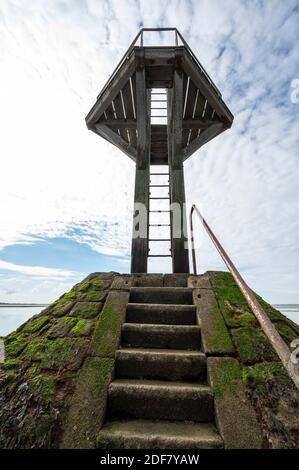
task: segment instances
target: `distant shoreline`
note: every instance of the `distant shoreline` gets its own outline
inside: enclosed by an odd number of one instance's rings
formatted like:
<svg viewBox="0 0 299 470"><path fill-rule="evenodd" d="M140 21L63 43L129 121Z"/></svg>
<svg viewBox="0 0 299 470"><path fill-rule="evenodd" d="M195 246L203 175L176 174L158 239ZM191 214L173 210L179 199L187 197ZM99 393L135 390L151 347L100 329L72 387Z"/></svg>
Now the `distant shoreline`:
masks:
<svg viewBox="0 0 299 470"><path fill-rule="evenodd" d="M45 307L49 305L50 304L45 304L27 303L0 303L0 308L3 307Z"/></svg>

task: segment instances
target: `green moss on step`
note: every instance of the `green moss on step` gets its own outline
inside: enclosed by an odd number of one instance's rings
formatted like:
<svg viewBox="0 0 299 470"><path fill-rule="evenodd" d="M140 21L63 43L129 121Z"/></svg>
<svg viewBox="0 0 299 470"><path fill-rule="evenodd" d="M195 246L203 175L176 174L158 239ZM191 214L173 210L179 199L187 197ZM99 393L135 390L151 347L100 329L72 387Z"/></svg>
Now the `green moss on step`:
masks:
<svg viewBox="0 0 299 470"><path fill-rule="evenodd" d="M263 381L271 377L275 377L285 381L289 383L289 378L286 371L283 366L281 362L271 362L267 363L254 364L254 366L244 367L243 370L243 378L246 383L252 387L258 386L259 382Z"/></svg>
<svg viewBox="0 0 299 470"><path fill-rule="evenodd" d="M35 362L39 362L39 367L42 369L65 370L63 369L75 370L79 368L85 356L87 349L86 341L82 339L68 338L57 338L52 340L42 339L35 339L31 340L22 354L22 359Z"/></svg>
<svg viewBox="0 0 299 470"><path fill-rule="evenodd" d="M92 278L88 277L88 278L84 280L80 283L75 286L75 289L81 291L81 292L85 292L88 290L94 289L95 290L101 290L105 288L105 285L102 280L98 277L94 277Z"/></svg>
<svg viewBox="0 0 299 470"><path fill-rule="evenodd" d="M112 305L106 305L103 310L101 314L100 318L96 323L95 329L92 341L92 352L96 355L104 357L114 356L114 353L118 344L120 335L121 321L115 309Z"/></svg>
<svg viewBox="0 0 299 470"><path fill-rule="evenodd" d="M76 304L70 313L71 316L87 319L91 318L95 318L99 313L102 307L102 303L90 302L77 302Z"/></svg>
<svg viewBox="0 0 299 470"><path fill-rule="evenodd" d="M77 300L78 296L78 293L74 290L72 290L64 294L60 297L59 301L72 301Z"/></svg>
<svg viewBox="0 0 299 470"><path fill-rule="evenodd" d="M237 383L242 380L242 371L238 363L235 362L229 363L222 362L221 366L220 377L218 376L213 378L213 382L218 384L214 386L213 385L212 389L215 396L221 398L227 393L234 393L236 389ZM217 372L212 370L211 373L216 373Z"/></svg>
<svg viewBox="0 0 299 470"><path fill-rule="evenodd" d="M212 311L213 313L213 317L211 320L211 326L209 329L209 333L206 337L207 345L208 349L217 351L218 350L225 351L228 353L232 353L234 350L233 344L221 314L218 308L215 304Z"/></svg>
<svg viewBox="0 0 299 470"><path fill-rule="evenodd" d="M86 341L82 339L66 338L58 338L51 341L47 341L45 347L45 352L41 360L41 368L46 369L62 370L64 369L75 370L79 368L86 354L87 349L87 345Z"/></svg>
<svg viewBox="0 0 299 470"><path fill-rule="evenodd" d="M2 369L6 371L7 370L17 369L20 365L21 364L19 360L15 359L6 359L4 363L4 364L1 365Z"/></svg>
<svg viewBox="0 0 299 470"><path fill-rule="evenodd" d="M26 339L22 333L16 331L7 336L4 340L5 348L5 356L9 358L10 357L14 357L19 356L19 354L23 351L27 344L28 340L26 340Z"/></svg>
<svg viewBox="0 0 299 470"><path fill-rule="evenodd" d="M250 309L243 295L236 284L231 274L226 272L211 272L210 277L215 294L227 323L232 328L245 326L249 326L249 318L248 314L245 318L246 325L244 323L244 316L242 319L242 314L248 313L252 318L251 327L258 323ZM257 300L273 322L282 322L290 324L289 320L257 294L254 291L253 293ZM299 335L299 329L296 325L292 324L291 328L295 328L297 336Z"/></svg>
<svg viewBox="0 0 299 470"><path fill-rule="evenodd" d="M99 361L99 364L100 372L97 377L96 384L96 389L99 394L103 393L103 392L107 387L107 386L110 381L112 374L114 370L114 366L115 362L114 359L104 358Z"/></svg>
<svg viewBox="0 0 299 470"><path fill-rule="evenodd" d="M88 357L84 363L81 369L76 382L76 387L70 403L70 407L63 437L62 448L68 448L72 447L81 448L87 448L95 446L96 437L104 421L106 412L108 387L113 375L115 360L111 358L94 358Z"/></svg>
<svg viewBox="0 0 299 470"><path fill-rule="evenodd" d="M44 338L38 339L40 338L34 338L29 341L29 342L25 349L22 353L22 359L25 360L36 362L37 361L41 361L44 356L46 344L47 342Z"/></svg>
<svg viewBox="0 0 299 470"><path fill-rule="evenodd" d="M62 317L64 318L62 319L65 325L68 329L69 330L70 330L76 325L77 321L77 319L73 317L69 316L64 316L66 317Z"/></svg>
<svg viewBox="0 0 299 470"><path fill-rule="evenodd" d="M87 332L88 323L86 320L82 319L80 319L76 324L70 331L71 335L76 336L84 336Z"/></svg>
<svg viewBox="0 0 299 470"><path fill-rule="evenodd" d="M61 317L68 314L68 312L72 309L74 305L74 301L61 301L59 300L53 303L44 310L43 313L54 317Z"/></svg>
<svg viewBox="0 0 299 470"><path fill-rule="evenodd" d="M271 361L275 361L277 357L272 347L260 329L261 328L247 327L241 327L243 328L233 329L232 332L233 339L239 355L241 362L245 364L253 364L258 362Z"/></svg>
<svg viewBox="0 0 299 470"><path fill-rule="evenodd" d="M92 290L84 293L80 296L80 301L85 302L102 302L104 301L106 296L106 292L104 291Z"/></svg>
<svg viewBox="0 0 299 470"><path fill-rule="evenodd" d="M49 322L49 317L47 316L43 316L34 320L29 321L23 328L23 332L28 333L34 333L39 331L43 329Z"/></svg>

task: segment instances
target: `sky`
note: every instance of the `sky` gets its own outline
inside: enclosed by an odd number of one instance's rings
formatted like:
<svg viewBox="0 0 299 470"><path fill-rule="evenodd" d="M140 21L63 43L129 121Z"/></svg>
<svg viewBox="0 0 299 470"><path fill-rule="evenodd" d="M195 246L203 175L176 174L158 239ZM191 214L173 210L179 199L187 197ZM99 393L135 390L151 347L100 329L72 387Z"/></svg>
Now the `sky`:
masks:
<svg viewBox="0 0 299 470"><path fill-rule="evenodd" d="M196 152L185 164L187 208L196 203L249 285L271 303L299 303L298 281L299 267L299 99L295 87L299 78L299 1L266 0L77 0L0 0L0 7L0 296L0 302L51 302L91 272L106 271L129 272L134 182L134 164L128 157L86 128L85 117L118 62L141 27L177 27L189 44L219 89L235 117L233 127ZM219 256L198 227L201 241L197 254L199 271L225 269ZM163 272L169 268L161 262L150 267L152 271Z"/></svg>

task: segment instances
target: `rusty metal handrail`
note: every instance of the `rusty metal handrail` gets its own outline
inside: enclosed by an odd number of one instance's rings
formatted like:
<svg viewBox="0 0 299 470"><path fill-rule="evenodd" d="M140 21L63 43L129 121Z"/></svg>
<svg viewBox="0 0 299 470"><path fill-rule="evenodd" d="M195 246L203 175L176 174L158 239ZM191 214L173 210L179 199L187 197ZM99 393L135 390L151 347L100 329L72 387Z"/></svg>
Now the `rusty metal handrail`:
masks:
<svg viewBox="0 0 299 470"><path fill-rule="evenodd" d="M288 347L278 332L267 314L258 302L247 284L212 231L195 204L191 207L190 216L190 221L191 239L192 251L193 269L195 276L197 273L194 241L193 226L193 213L196 212L205 229L230 272L253 313L257 319L263 331L279 357L288 374L293 381L298 390L299 388L299 366L292 363L291 358L290 359L291 353Z"/></svg>

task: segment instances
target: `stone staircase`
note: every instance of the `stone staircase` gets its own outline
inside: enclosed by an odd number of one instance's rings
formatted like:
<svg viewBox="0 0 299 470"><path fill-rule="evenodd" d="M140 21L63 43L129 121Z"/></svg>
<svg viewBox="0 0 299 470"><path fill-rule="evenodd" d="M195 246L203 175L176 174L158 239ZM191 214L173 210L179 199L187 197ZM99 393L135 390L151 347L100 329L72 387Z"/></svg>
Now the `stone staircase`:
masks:
<svg viewBox="0 0 299 470"><path fill-rule="evenodd" d="M121 347L116 353L115 379L109 385L107 419L99 434L98 443L101 448L184 449L223 448L223 442L214 425L214 396L207 382L206 356L201 351L201 331L197 319L196 308L193 304L192 289L184 287L132 287L130 291L130 300L127 306L126 319L122 327Z"/></svg>

